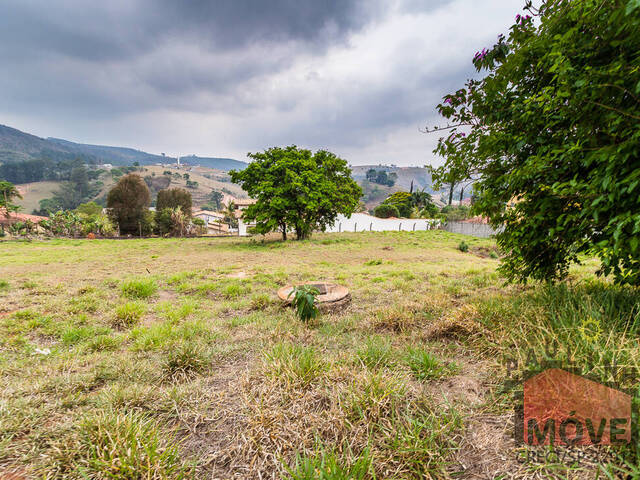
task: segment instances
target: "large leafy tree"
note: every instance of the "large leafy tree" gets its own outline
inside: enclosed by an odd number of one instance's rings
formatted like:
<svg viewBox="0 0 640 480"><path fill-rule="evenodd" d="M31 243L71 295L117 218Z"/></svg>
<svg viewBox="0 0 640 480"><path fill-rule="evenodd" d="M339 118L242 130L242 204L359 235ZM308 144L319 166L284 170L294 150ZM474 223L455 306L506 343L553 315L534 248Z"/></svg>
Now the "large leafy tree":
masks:
<svg viewBox="0 0 640 480"><path fill-rule="evenodd" d="M487 72L483 80L470 80L463 88L445 97L438 109L448 121L448 136L441 138L436 152L446 157L446 165L435 172L436 180L448 181L448 177L475 176L476 211L489 217L491 224L500 230L496 239L506 254L502 269L512 280L541 279L558 280L566 275L569 265L584 253L597 254L602 262L601 274L613 273L618 282L640 284L640 0L547 0L536 10L529 2L525 7L526 15L518 15L507 36L500 35L496 44L475 54L473 62L478 71Z"/></svg>
<svg viewBox="0 0 640 480"><path fill-rule="evenodd" d="M186 189L177 187L176 188L164 189L159 191L157 197L156 206L157 212L166 209L175 209L180 207L183 214L190 218L192 211L192 196Z"/></svg>
<svg viewBox="0 0 640 480"><path fill-rule="evenodd" d="M230 171L232 181L239 184L257 202L243 211L243 219L257 224L255 230L259 233L280 231L285 241L289 230L295 231L297 239L308 238L314 230L324 230L335 221L338 214L350 215L357 208L362 191L352 177L346 161L327 151L321 150L314 152L294 146L284 148L274 147L259 153L251 153L247 155L254 160L243 171Z"/></svg>
<svg viewBox="0 0 640 480"><path fill-rule="evenodd" d="M114 222L119 226L121 234L136 234L146 229L146 218L151 199L150 191L142 178L139 175L131 173L121 177L117 184L109 191L107 198L107 207Z"/></svg>

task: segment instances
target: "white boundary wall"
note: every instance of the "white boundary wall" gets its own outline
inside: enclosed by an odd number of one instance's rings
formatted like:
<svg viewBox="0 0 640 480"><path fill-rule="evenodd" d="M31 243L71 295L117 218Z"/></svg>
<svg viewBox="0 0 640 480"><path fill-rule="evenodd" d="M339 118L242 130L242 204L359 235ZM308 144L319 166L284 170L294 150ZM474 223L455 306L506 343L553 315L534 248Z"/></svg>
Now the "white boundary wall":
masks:
<svg viewBox="0 0 640 480"><path fill-rule="evenodd" d="M348 217L339 214L336 221L332 226L327 228L326 233L351 232L382 231L420 231L436 229L441 226L441 221L433 219L399 219L395 218L385 219L379 218L363 213L355 213ZM239 218L238 232L239 236L247 236L247 225Z"/></svg>
<svg viewBox="0 0 640 480"><path fill-rule="evenodd" d="M448 222L443 227L443 229L450 232L463 234L483 238L488 238L495 234L496 232L490 225L486 224L463 222Z"/></svg>
<svg viewBox="0 0 640 480"><path fill-rule="evenodd" d="M415 231L435 229L439 227L441 222L434 219L399 219L395 218L385 219L379 218L363 213L354 213L349 218L343 215L339 215L334 225L326 229L328 233L348 232L379 231Z"/></svg>

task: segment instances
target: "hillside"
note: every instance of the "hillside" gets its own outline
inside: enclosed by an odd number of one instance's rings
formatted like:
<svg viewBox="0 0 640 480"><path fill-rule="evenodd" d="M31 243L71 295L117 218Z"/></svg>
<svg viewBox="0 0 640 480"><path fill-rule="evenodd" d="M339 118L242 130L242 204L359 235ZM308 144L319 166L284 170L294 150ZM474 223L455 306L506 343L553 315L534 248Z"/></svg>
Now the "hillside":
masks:
<svg viewBox="0 0 640 480"><path fill-rule="evenodd" d="M392 193L399 191L409 191L413 182L414 190L424 190L430 193L434 193L431 187L431 177L426 168L420 167L400 167L384 165L364 165L362 166L351 166L353 174L353 178L359 183L363 190L364 203L367 209L371 209L379 204ZM378 171L384 171L388 173L394 173L398 176L393 186L382 185L377 183L369 182L366 178L366 172L371 169ZM437 199L440 195L433 195Z"/></svg>
<svg viewBox="0 0 640 480"><path fill-rule="evenodd" d="M67 140L54 138L41 138L4 125L0 125L0 163L47 158L56 161L80 158L87 163L122 165L131 166L135 161L142 165L149 165L157 163L176 163L176 158L153 154L130 148L76 143ZM191 154L190 156L181 157L181 162L192 165L199 165L225 171L244 168L248 163L228 158L218 157L199 157Z"/></svg>
<svg viewBox="0 0 640 480"><path fill-rule="evenodd" d="M224 203L231 198L247 198L246 193L237 185L230 182L230 177L226 172L205 167L196 167L184 166L180 169L170 168L154 165L143 166L137 173L143 177L151 177L155 179L160 179L165 171L170 171L175 175L171 176L169 187L179 187L186 188L192 195L194 208L198 208L209 201L214 190L224 193ZM58 181L43 181L19 184L16 186L23 197L16 202L20 207L22 213L32 213L34 209L38 209L40 200L52 197L55 191L60 189L62 182ZM90 199L95 201L104 200L109 190L115 183L113 176L108 172L101 175L99 179L104 185L96 195ZM187 182L183 176L186 172L189 176L189 180L198 184L196 188L191 187L187 188ZM152 196L154 199L158 192L152 189Z"/></svg>

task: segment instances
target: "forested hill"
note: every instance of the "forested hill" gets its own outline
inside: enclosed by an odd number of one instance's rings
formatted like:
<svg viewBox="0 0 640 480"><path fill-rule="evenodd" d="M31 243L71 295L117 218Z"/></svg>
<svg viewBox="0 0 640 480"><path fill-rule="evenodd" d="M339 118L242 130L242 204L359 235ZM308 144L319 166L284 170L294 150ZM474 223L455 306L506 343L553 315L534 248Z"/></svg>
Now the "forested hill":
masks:
<svg viewBox="0 0 640 480"><path fill-rule="evenodd" d="M148 153L130 148L82 144L54 138L41 138L4 125L0 125L0 178L16 183L24 183L38 181L51 177L49 170L56 169L58 164L63 164L80 159L83 163L94 164L107 164L132 166L136 161L141 165L146 165L158 163L173 163L177 159ZM208 157L199 157L192 155L181 157L181 162L196 165L227 171L233 169L243 169L248 163L228 158Z"/></svg>

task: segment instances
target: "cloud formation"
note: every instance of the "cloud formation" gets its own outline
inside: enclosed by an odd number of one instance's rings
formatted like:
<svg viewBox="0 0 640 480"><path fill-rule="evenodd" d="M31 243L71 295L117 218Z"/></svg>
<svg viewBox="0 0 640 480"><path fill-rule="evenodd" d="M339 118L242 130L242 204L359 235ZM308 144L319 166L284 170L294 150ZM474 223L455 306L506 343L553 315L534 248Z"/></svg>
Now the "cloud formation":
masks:
<svg viewBox="0 0 640 480"><path fill-rule="evenodd" d="M511 0L392 0L329 1L195 0L180 3L172 0L111 0L107 2L24 0L4 0L0 17L0 57L6 73L0 77L0 122L43 136L54 136L82 142L130 146L157 153L244 157L246 152L293 143L311 148L328 148L356 164L379 163L422 165L432 162L435 137L419 133L418 128L438 121L434 108L444 94L460 86L466 77L474 74L470 60L475 51L494 42L497 34L506 30L520 6Z"/></svg>

